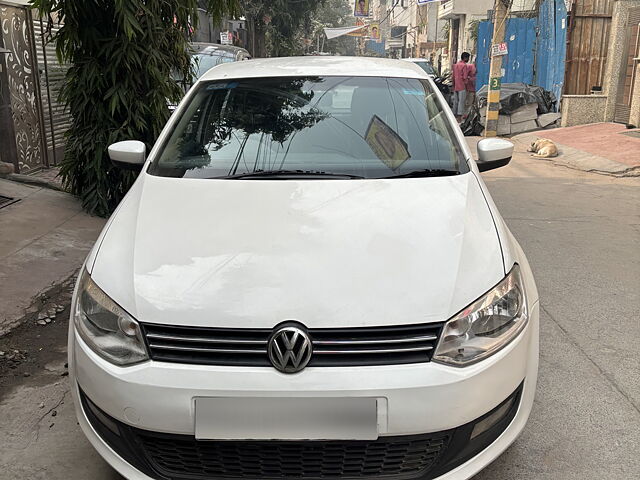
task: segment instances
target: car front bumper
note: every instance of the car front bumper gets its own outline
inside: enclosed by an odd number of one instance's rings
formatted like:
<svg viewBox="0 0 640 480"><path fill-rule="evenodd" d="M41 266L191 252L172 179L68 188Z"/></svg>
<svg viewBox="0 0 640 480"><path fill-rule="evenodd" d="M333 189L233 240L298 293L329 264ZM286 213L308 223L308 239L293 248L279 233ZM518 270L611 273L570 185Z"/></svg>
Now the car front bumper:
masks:
<svg viewBox="0 0 640 480"><path fill-rule="evenodd" d="M144 473L137 463L102 434L95 415L87 405L92 404L107 423L113 422L129 432L157 434L167 439L194 441L194 397L375 397L379 399L378 416L379 443L398 441L418 441L444 434L450 435L447 453L451 462L418 475L402 475L390 478L436 478L440 480L458 480L470 478L500 455L515 439L524 427L531 410L535 391L538 363L539 312L537 303L531 307L529 323L516 339L495 355L477 364L462 369L433 363L367 367L311 367L296 375L283 374L271 368L225 367L173 364L149 361L139 365L123 368L110 364L91 351L71 327L69 339L70 376L79 424L92 444L107 462L127 479L169 478L156 471ZM504 422L484 444L475 442L477 448L469 450L462 460L454 455L467 447L454 440L457 432L465 430L467 437L474 425L498 409L506 399L515 399L515 407L504 415Z"/></svg>

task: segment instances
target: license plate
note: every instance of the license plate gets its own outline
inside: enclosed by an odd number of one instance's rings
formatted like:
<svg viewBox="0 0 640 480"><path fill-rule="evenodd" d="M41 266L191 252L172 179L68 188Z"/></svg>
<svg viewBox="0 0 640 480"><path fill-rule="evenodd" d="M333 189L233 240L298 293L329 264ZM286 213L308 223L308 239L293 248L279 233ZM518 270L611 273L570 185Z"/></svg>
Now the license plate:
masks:
<svg viewBox="0 0 640 480"><path fill-rule="evenodd" d="M373 440L378 439L377 398L306 398L198 397L195 401L195 437L201 440Z"/></svg>

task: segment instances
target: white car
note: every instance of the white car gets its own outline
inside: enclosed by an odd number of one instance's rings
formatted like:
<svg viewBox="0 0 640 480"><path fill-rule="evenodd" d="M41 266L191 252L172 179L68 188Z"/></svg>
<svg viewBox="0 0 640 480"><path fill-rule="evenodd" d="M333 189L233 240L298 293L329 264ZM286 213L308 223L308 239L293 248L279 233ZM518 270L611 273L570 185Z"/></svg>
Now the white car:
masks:
<svg viewBox="0 0 640 480"><path fill-rule="evenodd" d="M173 115L147 157L143 143L127 140L108 147L114 163L142 170L137 181L108 222L84 265L75 290L69 340L69 368L78 421L85 434L102 457L127 479L294 478L468 479L496 458L521 433L532 408L538 368L539 298L528 262L498 212L478 172L509 163L513 144L501 139L481 140L476 164L450 111L424 70L408 62L372 58L306 57L258 60L219 65L198 80Z"/></svg>
<svg viewBox="0 0 640 480"><path fill-rule="evenodd" d="M437 76L437 73L430 60L425 58L417 58L411 57L413 58L404 58L401 60L411 62L417 65L422 69L430 76L433 77Z"/></svg>

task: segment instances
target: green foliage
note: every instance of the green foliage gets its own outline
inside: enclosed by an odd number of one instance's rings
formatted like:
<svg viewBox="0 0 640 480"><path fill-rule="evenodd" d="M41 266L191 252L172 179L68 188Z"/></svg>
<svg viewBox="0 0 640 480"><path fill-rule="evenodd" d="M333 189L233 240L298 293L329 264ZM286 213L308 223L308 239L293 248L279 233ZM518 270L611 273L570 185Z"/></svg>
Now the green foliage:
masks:
<svg viewBox="0 0 640 480"><path fill-rule="evenodd" d="M327 0L321 7L317 9L313 16L313 21L314 29L313 36L324 36L323 29L326 27L344 27L354 24L353 9L353 2L349 0ZM327 40L323 51L344 55L355 55L356 47L356 37L346 36L342 36L334 39Z"/></svg>
<svg viewBox="0 0 640 480"><path fill-rule="evenodd" d="M467 29L469 32L469 38L473 46L472 51L473 49L473 53L475 53L478 37L478 35L480 20L475 19L471 21L470 21Z"/></svg>
<svg viewBox="0 0 640 480"><path fill-rule="evenodd" d="M59 58L70 64L61 93L61 100L66 103L72 116L72 123L67 135L65 154L60 173L67 189L81 198L83 206L89 213L106 216L111 213L135 180L135 174L113 167L107 156L107 145L121 140L138 139L151 148L169 116L167 102L178 102L184 91L171 76L172 71L186 79L192 78L193 73L189 62L188 43L198 8L198 0L32 0L33 6L52 24L54 18L63 25L54 37ZM213 16L219 18L226 12L236 13L236 0L207 0L206 4Z"/></svg>
<svg viewBox="0 0 640 480"><path fill-rule="evenodd" d="M249 24L249 32L255 32L255 42L250 39L250 47L254 56L286 56L302 54L304 49L302 39L303 35L311 30L313 13L324 4L327 0L241 0L241 6Z"/></svg>

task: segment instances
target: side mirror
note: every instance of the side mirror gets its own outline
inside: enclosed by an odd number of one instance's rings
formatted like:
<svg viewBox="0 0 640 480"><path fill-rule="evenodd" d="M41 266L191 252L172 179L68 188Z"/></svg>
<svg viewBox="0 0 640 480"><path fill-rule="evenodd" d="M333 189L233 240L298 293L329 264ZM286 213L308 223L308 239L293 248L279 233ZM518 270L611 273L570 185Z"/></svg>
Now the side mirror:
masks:
<svg viewBox="0 0 640 480"><path fill-rule="evenodd" d="M120 168L131 170L140 171L146 159L146 147L144 143L136 140L130 140L114 143L108 147L108 153L110 158L114 165Z"/></svg>
<svg viewBox="0 0 640 480"><path fill-rule="evenodd" d="M509 163L512 157L514 149L514 145L510 141L498 138L488 138L480 141L477 146L478 156L477 166L480 172L486 171L505 166Z"/></svg>

